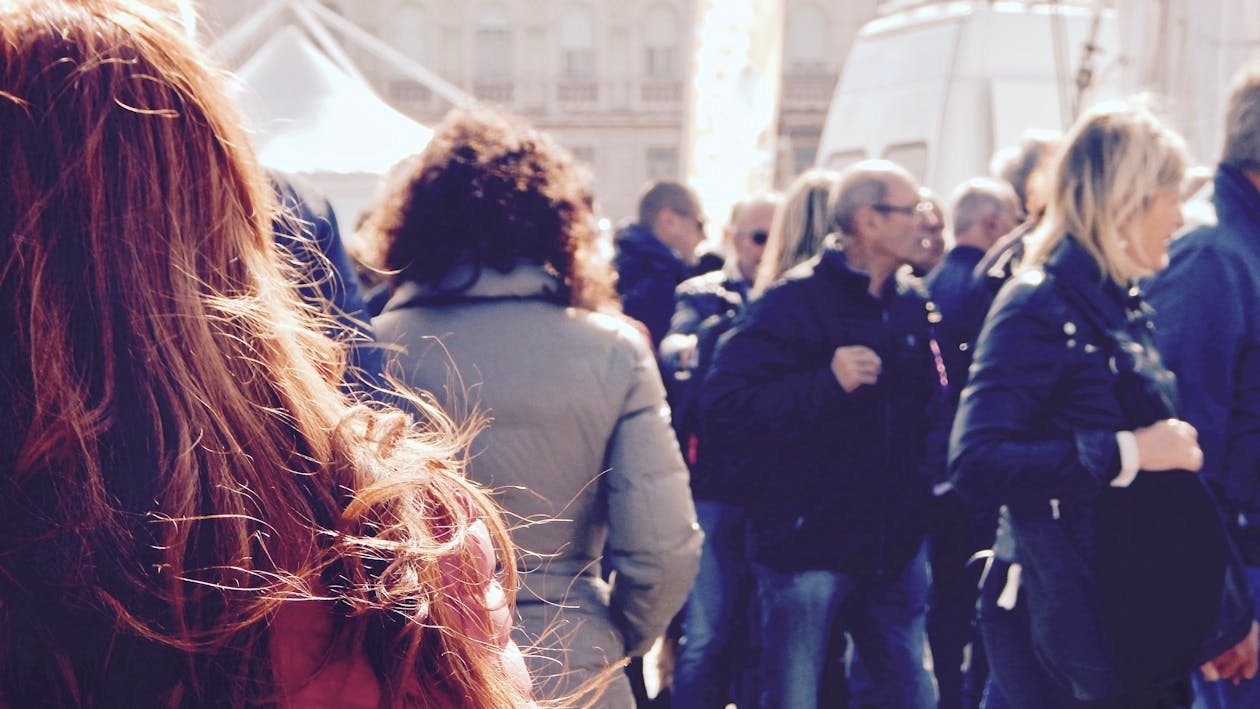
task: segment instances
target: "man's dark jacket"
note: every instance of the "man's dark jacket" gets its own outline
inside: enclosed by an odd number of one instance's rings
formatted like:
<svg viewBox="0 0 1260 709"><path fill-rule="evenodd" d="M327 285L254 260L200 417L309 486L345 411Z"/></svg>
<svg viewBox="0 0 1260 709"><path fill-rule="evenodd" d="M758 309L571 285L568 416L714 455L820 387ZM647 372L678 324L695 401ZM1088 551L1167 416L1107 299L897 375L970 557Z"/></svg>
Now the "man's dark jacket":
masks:
<svg viewBox="0 0 1260 709"><path fill-rule="evenodd" d="M957 245L947 253L941 263L925 277L924 284L942 316L942 321L936 330L951 387L951 404L955 406L962 388L965 384L972 351L989 303L977 307L972 292L975 269L986 253L982 249L967 245Z"/></svg>
<svg viewBox="0 0 1260 709"><path fill-rule="evenodd" d="M625 314L642 322L650 332L655 349L667 332L674 309L674 294L676 286L692 274L686 263L646 226L635 223L621 228L615 236L615 267L618 275L617 288Z"/></svg>
<svg viewBox="0 0 1260 709"><path fill-rule="evenodd" d="M865 574L897 574L919 549L923 537L922 510L931 492L925 454L929 402L942 393L929 344L929 304L916 280L890 278L881 299L868 294L869 277L848 267L843 251L830 246L819 256L795 269L748 307L721 341L701 396L707 433L746 462L739 473L750 521L753 561L786 571L826 569ZM879 383L846 393L829 367L836 347L865 344L883 360Z"/></svg>
<svg viewBox="0 0 1260 709"><path fill-rule="evenodd" d="M696 335L697 345L689 367L680 361L677 355L662 357L661 364L672 413L672 423L690 470L693 499L700 500L738 501L727 482L730 477L722 469L728 464L721 446L714 446L703 433L699 407L700 392L704 377L711 367L718 338L728 330L747 302L749 283L741 278L733 278L723 269L688 278L675 290L675 309L670 323L669 334Z"/></svg>
<svg viewBox="0 0 1260 709"><path fill-rule="evenodd" d="M1184 418L1196 427L1205 462L1201 472L1217 490L1238 535L1241 550L1251 565L1260 565L1260 194L1239 169L1221 164L1215 178L1214 199L1219 225L1201 228L1173 242L1169 266L1146 287L1149 301L1156 311L1157 341L1168 367L1177 374Z"/></svg>

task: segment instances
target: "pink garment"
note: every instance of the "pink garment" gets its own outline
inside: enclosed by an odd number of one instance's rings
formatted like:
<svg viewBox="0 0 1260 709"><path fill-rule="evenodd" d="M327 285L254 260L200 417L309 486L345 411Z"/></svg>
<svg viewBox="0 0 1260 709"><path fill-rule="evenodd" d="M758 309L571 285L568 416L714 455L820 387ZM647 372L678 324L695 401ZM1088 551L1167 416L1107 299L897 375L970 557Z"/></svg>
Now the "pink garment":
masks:
<svg viewBox="0 0 1260 709"><path fill-rule="evenodd" d="M368 709L380 706L381 687L364 653L358 649L343 655L327 655L333 639L333 616L327 601L297 601L284 604L273 619L271 627L271 645L274 676L284 698L281 706L309 709L329 708ZM495 562L488 530L481 520L469 527L468 539L474 546L478 567L475 571L476 584L466 588L467 594L459 592L469 575L460 572L455 559L447 558L439 561L446 577L452 581L450 592L470 600L480 595L491 610L491 626L489 630L477 622L471 611L461 612L465 617L462 627L451 629L486 644L486 651L498 654L504 671L525 696L529 696L531 683L520 651L511 638L512 622L507 593L494 577Z"/></svg>

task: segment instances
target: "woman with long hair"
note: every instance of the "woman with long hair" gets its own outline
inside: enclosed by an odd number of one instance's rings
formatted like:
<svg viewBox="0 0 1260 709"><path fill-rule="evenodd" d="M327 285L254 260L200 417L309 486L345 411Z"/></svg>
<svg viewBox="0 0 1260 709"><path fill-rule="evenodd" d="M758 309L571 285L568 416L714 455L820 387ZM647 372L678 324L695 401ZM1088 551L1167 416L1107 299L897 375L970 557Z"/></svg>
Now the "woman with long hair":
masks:
<svg viewBox="0 0 1260 709"><path fill-rule="evenodd" d="M980 624L994 683L1012 707L1188 707L1191 675L1201 664L1241 649L1250 654L1250 667L1230 660L1228 673L1255 673L1255 637L1245 583L1230 553L1214 502L1195 473L1203 463L1194 428L1178 417L1174 381L1153 346L1148 317L1137 283L1166 266L1169 239L1182 222L1178 189L1187 163L1182 140L1145 109L1125 104L1096 110L1082 118L1065 139L1053 163L1045 215L1030 237L1022 271L1003 288L986 318L954 425L950 462L957 491L984 511L1002 507L999 541L982 589Z"/></svg>
<svg viewBox="0 0 1260 709"><path fill-rule="evenodd" d="M798 176L789 187L782 202L776 211L752 289L753 295L758 295L775 282L781 275L795 266L808 260L820 251L825 238L831 231L827 208L829 192L839 179L838 173L829 170L811 169Z"/></svg>
<svg viewBox="0 0 1260 709"><path fill-rule="evenodd" d="M346 352L324 334L314 309L299 304L295 279L270 233L275 199L215 75L166 14L137 2L118 0L24 0L0 3L0 321L8 345L0 361L0 401L6 425L0 436L0 703L15 706L251 706L456 707L517 706L528 702L528 678L507 634L511 602L493 576L495 550L503 561L502 583L514 588L516 563L495 505L461 474L465 435L434 407L425 408L427 429L416 429L402 412L356 405L340 389Z"/></svg>
<svg viewBox="0 0 1260 709"><path fill-rule="evenodd" d="M518 607L521 636L537 653L528 659L541 698L564 694L629 656L643 655L682 604L696 570L701 541L684 466L670 423L661 379L647 337L618 311L609 263L598 258L588 179L565 150L522 122L484 107L454 110L438 127L407 181L390 196L364 229L379 248L378 262L391 272L392 297L374 323L380 340L403 346L400 376L408 385L434 393L449 410L483 413L491 422L475 441L469 476L502 491L497 499L518 522L511 535L519 547L523 588ZM600 706L632 707L631 689L623 676L609 685ZM602 555L612 574L607 582L599 575Z"/></svg>

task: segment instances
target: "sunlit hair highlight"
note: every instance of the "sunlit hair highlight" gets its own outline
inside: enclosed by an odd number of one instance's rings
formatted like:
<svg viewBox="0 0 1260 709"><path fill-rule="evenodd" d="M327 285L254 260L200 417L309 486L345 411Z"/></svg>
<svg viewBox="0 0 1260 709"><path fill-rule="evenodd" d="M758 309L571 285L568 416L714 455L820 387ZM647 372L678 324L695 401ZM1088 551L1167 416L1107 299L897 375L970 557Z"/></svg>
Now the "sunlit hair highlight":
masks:
<svg viewBox="0 0 1260 709"><path fill-rule="evenodd" d="M789 187L776 211L755 280L753 293L760 294L788 270L814 256L820 251L823 241L832 228L828 206L830 192L838 182L838 174L830 170L811 169L798 176Z"/></svg>
<svg viewBox="0 0 1260 709"><path fill-rule="evenodd" d="M523 701L490 647L459 628L490 629L490 609L455 601L457 587L477 583L467 531L476 518L487 522L504 563L505 585L515 585L514 565L501 521L483 492L460 476L467 435L429 404L423 432L399 412L353 405L338 389L345 354L322 330L313 310L302 307L270 232L275 200L214 74L167 14L121 0L0 0L0 328L10 340L0 364L0 407L7 425L0 437L0 698L12 705L250 706L278 701L270 670L268 621L286 602L322 601L336 620L333 652L364 648L389 706L512 706ZM109 672L118 657L144 664Z"/></svg>
<svg viewBox="0 0 1260 709"><path fill-rule="evenodd" d="M1183 139L1157 119L1151 111L1135 101L1103 105L1082 117L1066 136L1053 162L1045 217L1028 238L1028 255L1024 263L1027 267L1043 264L1059 243L1070 235L1099 263L1103 273L1121 285L1150 274L1127 254L1120 227L1129 219L1140 215L1159 192L1179 189L1188 161Z"/></svg>

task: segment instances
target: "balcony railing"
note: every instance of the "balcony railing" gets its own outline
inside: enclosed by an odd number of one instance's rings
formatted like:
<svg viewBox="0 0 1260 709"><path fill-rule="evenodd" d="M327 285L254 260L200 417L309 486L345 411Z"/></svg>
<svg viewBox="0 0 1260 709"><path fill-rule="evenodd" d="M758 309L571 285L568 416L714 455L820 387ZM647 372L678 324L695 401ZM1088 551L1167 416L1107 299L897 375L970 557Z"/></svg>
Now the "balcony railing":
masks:
<svg viewBox="0 0 1260 709"><path fill-rule="evenodd" d="M816 110L823 111L827 109L837 79L835 75L818 73L794 74L783 75L782 94L782 108L789 111Z"/></svg>
<svg viewBox="0 0 1260 709"><path fill-rule="evenodd" d="M495 79L491 80L478 80L473 83L473 94L477 99L491 103L507 105L513 103L515 83L510 79Z"/></svg>

